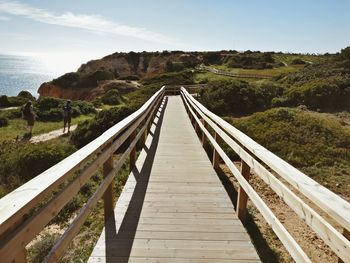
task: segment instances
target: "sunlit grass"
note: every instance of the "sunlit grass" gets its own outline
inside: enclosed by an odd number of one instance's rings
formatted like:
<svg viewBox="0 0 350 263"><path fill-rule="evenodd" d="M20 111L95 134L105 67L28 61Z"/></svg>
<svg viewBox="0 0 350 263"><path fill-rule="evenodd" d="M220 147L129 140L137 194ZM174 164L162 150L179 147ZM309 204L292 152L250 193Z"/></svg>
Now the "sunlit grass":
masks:
<svg viewBox="0 0 350 263"><path fill-rule="evenodd" d="M20 139L27 131L27 125L25 120L21 119L12 119L14 120L9 120L9 125L5 127L0 128L0 141L16 139L17 135ZM61 128L63 128L63 121L61 122L46 122L36 121L33 128L33 136L45 133ZM92 114L90 115L82 115L78 117L72 119L72 121L71 125L77 124L85 120L91 119L94 115Z"/></svg>

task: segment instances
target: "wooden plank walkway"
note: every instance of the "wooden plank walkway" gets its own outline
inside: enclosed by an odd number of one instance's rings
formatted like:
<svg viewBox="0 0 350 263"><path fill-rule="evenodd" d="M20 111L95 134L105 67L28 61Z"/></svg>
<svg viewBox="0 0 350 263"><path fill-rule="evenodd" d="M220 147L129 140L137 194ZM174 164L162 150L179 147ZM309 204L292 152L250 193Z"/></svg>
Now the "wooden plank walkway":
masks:
<svg viewBox="0 0 350 263"><path fill-rule="evenodd" d="M115 212L106 224L104 229L92 253L88 262L246 262L260 262L259 258L246 231L237 217L232 204L226 192L214 170L211 163L202 147L186 113L182 100L179 96L171 96L163 105L148 136L145 147L141 153L116 205Z"/></svg>

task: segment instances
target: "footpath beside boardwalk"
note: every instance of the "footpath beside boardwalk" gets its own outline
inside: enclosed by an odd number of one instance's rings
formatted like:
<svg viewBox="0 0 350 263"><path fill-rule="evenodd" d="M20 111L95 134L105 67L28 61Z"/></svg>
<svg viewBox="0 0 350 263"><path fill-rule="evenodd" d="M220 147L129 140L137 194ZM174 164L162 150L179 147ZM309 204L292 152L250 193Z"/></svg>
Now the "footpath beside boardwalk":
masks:
<svg viewBox="0 0 350 263"><path fill-rule="evenodd" d="M63 134L62 132L63 128L59 128L61 129L58 129L51 131L47 133L40 134L32 137L30 140L31 143L37 143L46 141L57 138L66 134L68 133ZM75 130L77 127L77 125L72 125L70 128L70 130L71 132Z"/></svg>
<svg viewBox="0 0 350 263"><path fill-rule="evenodd" d="M237 217L233 206L201 144L191 124L180 96L170 96L163 105L158 113L145 145L137 161L117 202L113 216L108 220L88 262L261 262L249 237L241 222Z"/></svg>

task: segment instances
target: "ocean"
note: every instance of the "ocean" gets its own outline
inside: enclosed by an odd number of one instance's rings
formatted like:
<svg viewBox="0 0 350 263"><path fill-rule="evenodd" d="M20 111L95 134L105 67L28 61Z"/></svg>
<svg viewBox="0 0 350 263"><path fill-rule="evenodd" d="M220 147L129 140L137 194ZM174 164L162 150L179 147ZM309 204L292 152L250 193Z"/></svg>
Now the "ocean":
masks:
<svg viewBox="0 0 350 263"><path fill-rule="evenodd" d="M4 95L13 96L17 95L20 91L25 90L31 92L34 96L38 96L37 91L40 85L44 82L49 81L57 77L61 74L52 70L48 69L47 65L38 59L32 57L22 56L4 55L0 55L0 95Z"/></svg>

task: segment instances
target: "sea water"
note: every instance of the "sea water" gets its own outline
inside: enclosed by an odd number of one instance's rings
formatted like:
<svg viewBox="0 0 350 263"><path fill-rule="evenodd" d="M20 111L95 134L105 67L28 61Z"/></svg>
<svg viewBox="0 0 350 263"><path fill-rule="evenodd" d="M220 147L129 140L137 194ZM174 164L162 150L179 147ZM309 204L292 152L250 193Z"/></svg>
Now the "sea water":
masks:
<svg viewBox="0 0 350 263"><path fill-rule="evenodd" d="M27 90L35 96L38 96L37 92L40 85L44 82L50 81L54 78L59 76L59 73L48 69L46 64L38 59L32 57L22 56L4 55L0 55L0 95L16 96L19 92L23 90Z"/></svg>

